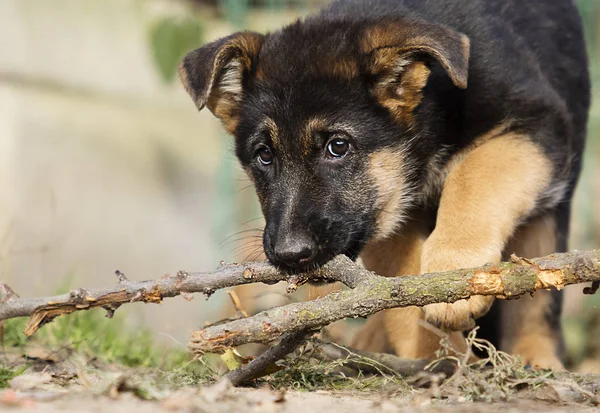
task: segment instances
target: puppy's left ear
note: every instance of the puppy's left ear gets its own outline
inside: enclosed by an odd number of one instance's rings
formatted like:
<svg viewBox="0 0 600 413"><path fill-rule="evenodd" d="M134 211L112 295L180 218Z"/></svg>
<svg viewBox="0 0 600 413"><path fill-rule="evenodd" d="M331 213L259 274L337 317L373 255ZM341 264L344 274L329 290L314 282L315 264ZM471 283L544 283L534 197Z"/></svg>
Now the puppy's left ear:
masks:
<svg viewBox="0 0 600 413"><path fill-rule="evenodd" d="M409 122L412 112L421 100L421 91L426 84L430 73L428 62L432 60L437 61L444 69L455 86L462 89L467 88L470 45L468 37L446 26L413 19L390 19L379 21L368 26L363 30L360 40L360 46L366 57L366 67L369 74L373 79L373 92L381 104L391 110L393 115L404 121Z"/></svg>
<svg viewBox="0 0 600 413"><path fill-rule="evenodd" d="M180 65L179 72L182 83L200 110L207 106L212 113L222 121L226 129L230 134L234 131L237 124L241 102L264 40L264 35L252 32L239 32L227 37L217 40L191 52L186 56Z"/></svg>

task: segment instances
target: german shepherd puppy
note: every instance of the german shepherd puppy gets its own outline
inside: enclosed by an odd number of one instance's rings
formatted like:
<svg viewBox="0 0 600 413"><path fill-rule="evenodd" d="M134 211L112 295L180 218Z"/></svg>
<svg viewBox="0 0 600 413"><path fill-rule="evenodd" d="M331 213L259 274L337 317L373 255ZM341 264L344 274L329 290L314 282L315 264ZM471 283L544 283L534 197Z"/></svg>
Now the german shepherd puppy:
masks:
<svg viewBox="0 0 600 413"><path fill-rule="evenodd" d="M319 266L338 254L361 258L366 267L386 276L436 272L497 262L512 252L526 258L567 250L571 201L580 170L590 98L588 66L580 18L573 0L337 0L316 14L268 35L242 31L208 44L188 54L180 66L181 81L199 109L207 106L235 138L236 155L255 186L266 221L263 242L265 254L273 264L293 272ZM478 318L483 330L503 350L521 356L525 363L544 368L562 369L560 324L561 293L545 291L515 301L493 304L493 297L476 296L467 300L387 311L370 318L354 345L379 352L389 348L403 358L431 358L439 345L439 337L423 326L422 319L447 332L458 347L464 346L463 331L473 329Z"/></svg>

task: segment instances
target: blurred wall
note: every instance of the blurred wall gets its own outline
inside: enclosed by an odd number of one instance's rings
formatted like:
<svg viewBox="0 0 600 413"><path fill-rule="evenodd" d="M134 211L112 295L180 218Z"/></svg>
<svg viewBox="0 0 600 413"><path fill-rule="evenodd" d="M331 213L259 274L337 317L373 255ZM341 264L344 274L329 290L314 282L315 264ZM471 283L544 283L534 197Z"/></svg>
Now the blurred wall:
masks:
<svg viewBox="0 0 600 413"><path fill-rule="evenodd" d="M229 155L230 141L208 110L199 113L177 80L167 84L157 70L149 37L154 23L165 18L189 17L192 12L203 25L203 42L232 32L232 24L216 19L206 10L192 10L177 1L129 0L0 0L0 209L0 278L23 296L53 295L60 285L101 287L113 283L116 268L134 279L156 278L180 270L210 270L229 255L220 244L236 227L237 210L246 208L257 217L252 190L243 191L250 201L237 207L230 205L243 182L234 159ZM186 343L190 331L215 315L210 311L222 302L218 299L205 304L199 296L193 304L178 300L168 300L161 306L140 306L132 311L162 331ZM293 17L270 14L255 20L259 30L279 22ZM224 171L228 171L227 194L219 187Z"/></svg>

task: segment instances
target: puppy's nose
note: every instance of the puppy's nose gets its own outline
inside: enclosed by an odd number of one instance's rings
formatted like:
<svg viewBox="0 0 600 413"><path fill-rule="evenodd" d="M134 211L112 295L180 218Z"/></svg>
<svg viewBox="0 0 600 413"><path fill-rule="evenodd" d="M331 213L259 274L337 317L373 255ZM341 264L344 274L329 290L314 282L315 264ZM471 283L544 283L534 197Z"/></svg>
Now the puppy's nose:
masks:
<svg viewBox="0 0 600 413"><path fill-rule="evenodd" d="M310 263L310 259L314 256L315 246L310 238L302 236L289 236L276 243L274 250L275 259L285 265L292 267L299 267Z"/></svg>

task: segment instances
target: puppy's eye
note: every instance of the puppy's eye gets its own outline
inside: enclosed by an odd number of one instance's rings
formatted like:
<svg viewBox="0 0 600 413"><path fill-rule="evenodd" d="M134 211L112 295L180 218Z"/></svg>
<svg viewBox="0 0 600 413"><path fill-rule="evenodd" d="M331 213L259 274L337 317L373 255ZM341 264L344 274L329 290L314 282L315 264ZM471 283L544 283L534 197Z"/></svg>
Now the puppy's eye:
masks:
<svg viewBox="0 0 600 413"><path fill-rule="evenodd" d="M350 145L348 141L340 138L337 138L332 140L328 143L327 148L328 156L335 158L340 158L346 155L349 149L350 149Z"/></svg>
<svg viewBox="0 0 600 413"><path fill-rule="evenodd" d="M259 162L263 165L268 165L272 163L273 161L273 156L271 151L269 147L265 146L262 146L257 149L257 155Z"/></svg>

